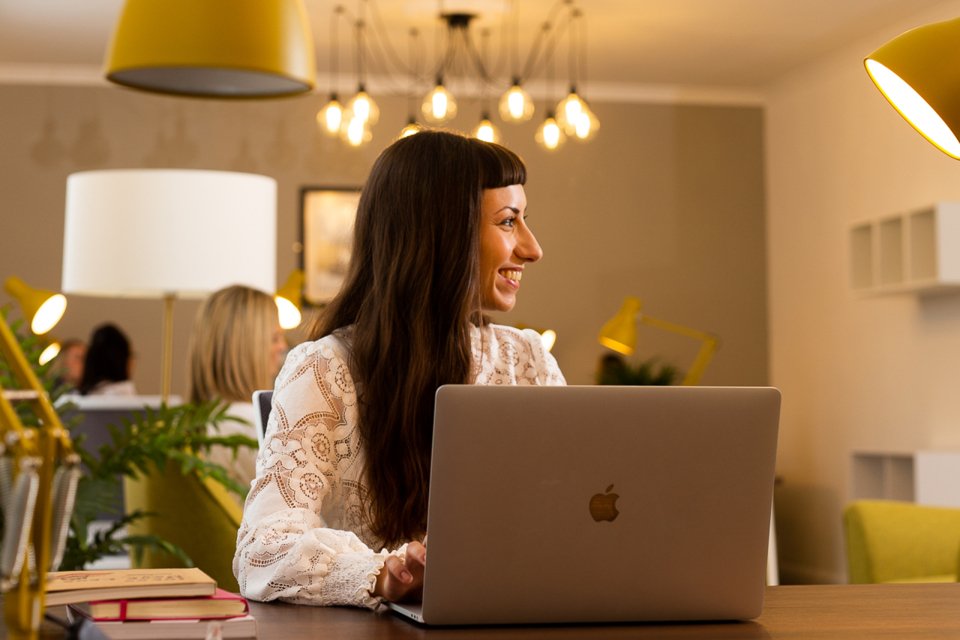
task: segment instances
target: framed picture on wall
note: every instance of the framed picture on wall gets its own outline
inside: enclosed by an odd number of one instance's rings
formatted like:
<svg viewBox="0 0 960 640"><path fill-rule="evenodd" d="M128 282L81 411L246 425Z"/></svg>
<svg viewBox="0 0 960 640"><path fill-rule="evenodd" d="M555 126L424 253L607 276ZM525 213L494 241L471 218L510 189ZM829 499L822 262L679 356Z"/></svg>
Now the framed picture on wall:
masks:
<svg viewBox="0 0 960 640"><path fill-rule="evenodd" d="M344 281L352 250L353 228L361 189L354 188L303 187L301 191L301 219L302 265L304 272L304 296L310 304L321 305L327 303L338 293Z"/></svg>

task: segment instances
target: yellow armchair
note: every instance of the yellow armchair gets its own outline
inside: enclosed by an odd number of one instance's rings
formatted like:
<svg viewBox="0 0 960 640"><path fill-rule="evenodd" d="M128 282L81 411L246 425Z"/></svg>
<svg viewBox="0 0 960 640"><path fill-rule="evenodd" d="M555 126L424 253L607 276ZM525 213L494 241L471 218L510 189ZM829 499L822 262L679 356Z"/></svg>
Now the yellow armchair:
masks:
<svg viewBox="0 0 960 640"><path fill-rule="evenodd" d="M232 571L232 562L235 550L237 534L243 511L234 497L220 484L209 479L202 479L195 473L183 475L177 466L171 463L163 471L139 478L124 478L124 499L127 514L136 509L157 514L143 518L128 526L128 532L133 535L156 535L182 548L197 566L217 581L218 586L229 591L237 592L239 587ZM147 550L138 567L173 567L182 566L180 559L163 552Z"/></svg>
<svg viewBox="0 0 960 640"><path fill-rule="evenodd" d="M956 582L958 574L958 553L960 549L960 509L927 506L906 502L882 500L859 500L847 506L843 514L849 583L907 582Z"/></svg>

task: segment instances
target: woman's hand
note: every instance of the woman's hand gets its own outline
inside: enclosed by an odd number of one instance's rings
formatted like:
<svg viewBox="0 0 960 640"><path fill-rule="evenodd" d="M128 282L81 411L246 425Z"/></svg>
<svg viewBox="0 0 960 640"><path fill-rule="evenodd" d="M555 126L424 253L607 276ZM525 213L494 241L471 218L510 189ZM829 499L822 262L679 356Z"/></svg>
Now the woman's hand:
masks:
<svg viewBox="0 0 960 640"><path fill-rule="evenodd" d="M415 541L408 543L405 554L405 561L393 555L387 557L383 568L377 578L373 593L377 597L381 597L391 602L410 601L419 601L422 597L423 577L426 559L426 545Z"/></svg>

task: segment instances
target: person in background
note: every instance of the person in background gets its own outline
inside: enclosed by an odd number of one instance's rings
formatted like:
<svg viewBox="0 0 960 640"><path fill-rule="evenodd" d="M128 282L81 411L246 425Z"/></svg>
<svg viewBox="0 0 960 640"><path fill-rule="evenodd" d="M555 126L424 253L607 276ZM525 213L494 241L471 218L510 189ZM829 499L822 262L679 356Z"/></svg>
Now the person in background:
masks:
<svg viewBox="0 0 960 640"><path fill-rule="evenodd" d="M257 436L254 425L255 411L251 398L255 390L272 388L287 347L283 332L280 328L276 303L267 293L245 286L235 285L214 292L203 303L197 313L189 347L189 395L191 403L201 403L216 399L230 402L227 415L241 418L250 424L229 420L221 421L217 433L224 435L242 434L256 440ZM213 447L208 459L225 467L232 478L243 485L249 485L255 475L255 449L239 448L236 457L227 447Z"/></svg>
<svg viewBox="0 0 960 640"><path fill-rule="evenodd" d="M435 392L440 385L451 383L523 385L565 384L561 371L535 331L491 324L483 312L507 312L514 306L526 268L541 258L542 250L526 222L525 167L517 155L501 146L442 131L424 131L392 143L377 159L361 195L355 224L353 253L344 286L310 331L311 340L292 349L277 379L272 410L257 462L257 476L245 505L233 567L243 595L254 600L377 608L383 601L419 600L426 557L426 518Z"/></svg>
<svg viewBox="0 0 960 640"><path fill-rule="evenodd" d="M69 338L62 343L60 351L54 360L53 365L56 377L56 385L65 387L68 392L76 390L81 383L83 374L85 357L87 350L86 344L82 340L75 338Z"/></svg>
<svg viewBox="0 0 960 640"><path fill-rule="evenodd" d="M135 396L137 392L131 377L133 358L130 342L124 332L115 325L109 323L98 326L92 333L84 360L83 371L78 391L83 395Z"/></svg>

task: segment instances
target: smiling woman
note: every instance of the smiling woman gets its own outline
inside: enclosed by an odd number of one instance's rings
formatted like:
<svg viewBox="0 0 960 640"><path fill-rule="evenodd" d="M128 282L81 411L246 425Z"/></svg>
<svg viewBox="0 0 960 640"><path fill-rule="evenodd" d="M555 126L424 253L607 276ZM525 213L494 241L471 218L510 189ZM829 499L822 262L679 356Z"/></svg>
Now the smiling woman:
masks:
<svg viewBox="0 0 960 640"><path fill-rule="evenodd" d="M276 382L274 403L261 451L259 472L245 509L234 566L245 596L258 600L281 600L320 605L376 606L383 600L419 599L425 562L426 515L435 394L443 384L545 385L566 383L554 358L544 348L537 332L490 324L483 312L509 310L515 303L524 269L542 256L542 249L526 224L525 165L505 147L447 132L425 131L394 143L377 159L360 199L355 226L354 251L343 287L312 330L312 340L292 350Z"/></svg>

